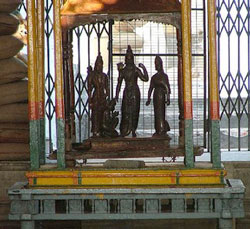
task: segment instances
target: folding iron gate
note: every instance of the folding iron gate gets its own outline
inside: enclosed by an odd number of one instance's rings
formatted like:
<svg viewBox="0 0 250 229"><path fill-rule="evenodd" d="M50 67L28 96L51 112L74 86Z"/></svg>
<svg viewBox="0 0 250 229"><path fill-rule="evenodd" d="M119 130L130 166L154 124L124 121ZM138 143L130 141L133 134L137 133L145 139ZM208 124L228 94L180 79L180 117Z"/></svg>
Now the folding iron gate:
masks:
<svg viewBox="0 0 250 229"><path fill-rule="evenodd" d="M218 57L220 83L220 101L221 123L221 148L227 150L250 150L250 49L250 0L217 0L217 13ZM89 114L88 101L86 97L86 84L82 71L86 72L86 68L81 65L80 52L81 54L81 40L85 36L89 43L94 33L97 38L98 46L100 51L100 38L104 33L109 37L107 45L110 57L112 54L112 23L108 22L94 25L88 25L74 29L74 34L76 41L75 45L78 50L75 55L78 57L78 65L75 66L75 79L76 105L75 116L78 121L78 136L77 140L80 141L85 137L89 136L89 130L85 134L81 130L83 125L89 129ZM46 59L45 64L45 81L46 89L45 93L46 123L46 137L50 143L51 149L56 148L55 133L53 130L55 126L55 98L54 75L53 42L53 27L51 18L53 17L53 5L52 0L45 0L45 55ZM193 62L203 66L204 71L200 74L204 75L202 87L204 96L203 103L198 103L194 104L194 111L197 108L196 124L194 123L195 134L202 135L202 141L198 143L207 147L207 120L209 120L207 99L208 91L206 82L208 77L206 55L207 50L206 37L206 28L204 27L202 33L204 41L203 51L199 52L193 51ZM199 23L203 23L206 18L205 0L192 0L192 17L194 24L194 29L200 26ZM113 67L112 58L110 58L107 68L108 75L112 76ZM25 0L19 9L24 16L26 12ZM112 90L113 80L110 76L110 85ZM194 43L200 36L193 36ZM194 93L195 97L199 92L197 87ZM199 105L203 110L202 114L199 113ZM203 131L199 132L200 127ZM88 58L88 65L90 63Z"/></svg>

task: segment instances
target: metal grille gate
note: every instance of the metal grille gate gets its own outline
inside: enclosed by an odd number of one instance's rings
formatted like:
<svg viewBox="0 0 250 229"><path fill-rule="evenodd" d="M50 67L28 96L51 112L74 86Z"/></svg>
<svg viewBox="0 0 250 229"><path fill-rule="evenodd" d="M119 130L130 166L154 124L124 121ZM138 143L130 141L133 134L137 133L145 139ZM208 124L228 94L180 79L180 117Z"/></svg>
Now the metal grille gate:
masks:
<svg viewBox="0 0 250 229"><path fill-rule="evenodd" d="M230 150L235 149L239 150L250 149L250 116L249 112L250 108L250 0L217 0L217 15L218 55L220 86L220 101L222 149ZM56 135L53 130L55 126L55 101L54 74L53 65L54 61L53 56L53 28L51 19L53 16L53 4L51 0L45 0L45 34L46 60L45 79L46 89L45 93L46 97L45 105L46 109L46 137L50 143L50 150L56 147ZM79 128L85 116L89 118L88 101L80 98L84 95L86 88L84 81L81 77L80 68L85 69L80 65L75 68L75 80L76 84L75 89L78 95L78 101L76 98L76 107L79 109L75 111ZM85 28L77 28L74 33L78 40L83 33L88 34L90 39L89 31L95 31L98 35L98 25L96 29L85 26ZM204 11L203 17L205 18L205 10L203 6L205 0L192 0L192 7L193 11ZM19 8L24 16L26 13L25 0ZM112 31L112 26L103 24L105 32ZM204 46L204 53L194 53L194 57L201 55L206 56L206 43ZM111 59L107 71L112 76L112 61ZM203 120L206 120L207 113L206 108L206 98L203 105L205 111ZM89 132L78 135L78 140L82 139L84 135L89 137ZM204 75L206 77L206 61L204 57ZM206 95L206 80L204 77L204 95ZM206 136L203 139L203 145L207 147ZM206 37L206 29L204 29L204 37ZM112 39L111 39L108 45L112 45ZM89 128L89 122L87 118L87 124ZM78 53L81 53L80 46ZM112 78L111 80L111 90L112 88Z"/></svg>
<svg viewBox="0 0 250 229"><path fill-rule="evenodd" d="M238 150L246 149L250 150L250 117L249 113L250 109L250 0L218 0L217 5L218 12L217 19L218 50L219 73L220 81L220 101L221 123L221 148L229 150L235 149Z"/></svg>

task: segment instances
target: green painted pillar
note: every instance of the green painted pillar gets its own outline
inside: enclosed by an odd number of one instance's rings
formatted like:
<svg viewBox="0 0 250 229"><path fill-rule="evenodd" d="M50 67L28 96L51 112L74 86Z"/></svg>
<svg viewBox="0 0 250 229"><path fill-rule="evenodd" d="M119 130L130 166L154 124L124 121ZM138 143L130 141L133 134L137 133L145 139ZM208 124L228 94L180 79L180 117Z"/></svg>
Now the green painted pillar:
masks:
<svg viewBox="0 0 250 229"><path fill-rule="evenodd" d="M60 0L53 0L54 12L54 30L55 64L55 79L56 101L56 114L57 136L57 162L58 168L62 169L66 167L65 158L65 118L64 99L63 70L63 66L62 61L63 63L62 42L62 37L61 20L60 16L61 2Z"/></svg>
<svg viewBox="0 0 250 229"><path fill-rule="evenodd" d="M57 119L56 123L57 125L57 162L58 168L60 168L62 169L66 167L65 158L65 120L63 119Z"/></svg>
<svg viewBox="0 0 250 229"><path fill-rule="evenodd" d="M193 168L194 166L193 138L193 121L192 98L192 58L191 51L192 53L191 42L191 0L182 0L182 47L183 79L184 106L184 124L185 130L184 128L185 160L185 164L187 168Z"/></svg>
<svg viewBox="0 0 250 229"><path fill-rule="evenodd" d="M217 58L217 53L216 49L217 45L216 38L216 0L207 1L208 17L208 23L209 57L209 74L210 72L209 83L210 87L209 88L210 107L211 127L211 158L214 168L221 168L221 161L220 140L220 128L219 124L220 120L219 109L219 87L218 89L219 81L218 77Z"/></svg>

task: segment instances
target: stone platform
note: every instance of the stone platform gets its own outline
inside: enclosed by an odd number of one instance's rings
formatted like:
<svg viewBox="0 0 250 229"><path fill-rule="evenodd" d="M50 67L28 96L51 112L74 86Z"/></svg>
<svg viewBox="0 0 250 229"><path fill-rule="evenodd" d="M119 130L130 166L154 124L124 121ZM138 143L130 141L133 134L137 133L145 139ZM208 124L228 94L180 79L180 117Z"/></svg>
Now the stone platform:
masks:
<svg viewBox="0 0 250 229"><path fill-rule="evenodd" d="M11 205L9 217L10 220L17 220L21 221L21 229L35 229L35 221L52 220L113 220L168 219L218 219L218 228L223 229L233 229L232 219L244 217L243 201L245 188L240 180L231 179L226 181L226 186L219 188L121 188L117 189L111 188L83 188L79 189L65 188L51 188L47 189L41 188L28 188L27 183L16 183L13 187L9 189L8 194L11 201Z"/></svg>

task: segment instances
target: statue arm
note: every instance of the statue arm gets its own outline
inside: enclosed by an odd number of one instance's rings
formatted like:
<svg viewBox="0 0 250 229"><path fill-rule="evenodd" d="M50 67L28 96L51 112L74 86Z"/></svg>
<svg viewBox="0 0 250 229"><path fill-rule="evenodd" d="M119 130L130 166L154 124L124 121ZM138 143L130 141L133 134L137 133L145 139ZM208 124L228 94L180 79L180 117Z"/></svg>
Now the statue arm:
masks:
<svg viewBox="0 0 250 229"><path fill-rule="evenodd" d="M151 101L151 97L153 89L154 89L153 84L153 82L151 78L150 86L148 92L148 98L146 104L147 107L149 105Z"/></svg>
<svg viewBox="0 0 250 229"><path fill-rule="evenodd" d="M122 69L118 69L119 73L118 79L118 83L116 89L116 93L115 98L117 102L119 95L119 94L121 87L123 79L123 76Z"/></svg>
<svg viewBox="0 0 250 229"><path fill-rule="evenodd" d="M166 79L166 83L168 88L168 92L170 92L167 94L171 94L171 88L170 87L168 75L167 75Z"/></svg>
<svg viewBox="0 0 250 229"><path fill-rule="evenodd" d="M105 77L105 87L106 97L109 97L110 93L109 88L109 84L108 77L109 76L105 75L106 79Z"/></svg>
<svg viewBox="0 0 250 229"><path fill-rule="evenodd" d="M139 68L136 68L137 74L138 72L139 77L142 81L147 82L149 80L148 73L145 66L141 63L140 62L139 67L142 68L143 72L143 74Z"/></svg>
<svg viewBox="0 0 250 229"><path fill-rule="evenodd" d="M170 100L171 88L170 87L168 75L166 75L166 81L167 93L168 91L167 96L167 102L166 100L168 106L169 104L170 106Z"/></svg>

